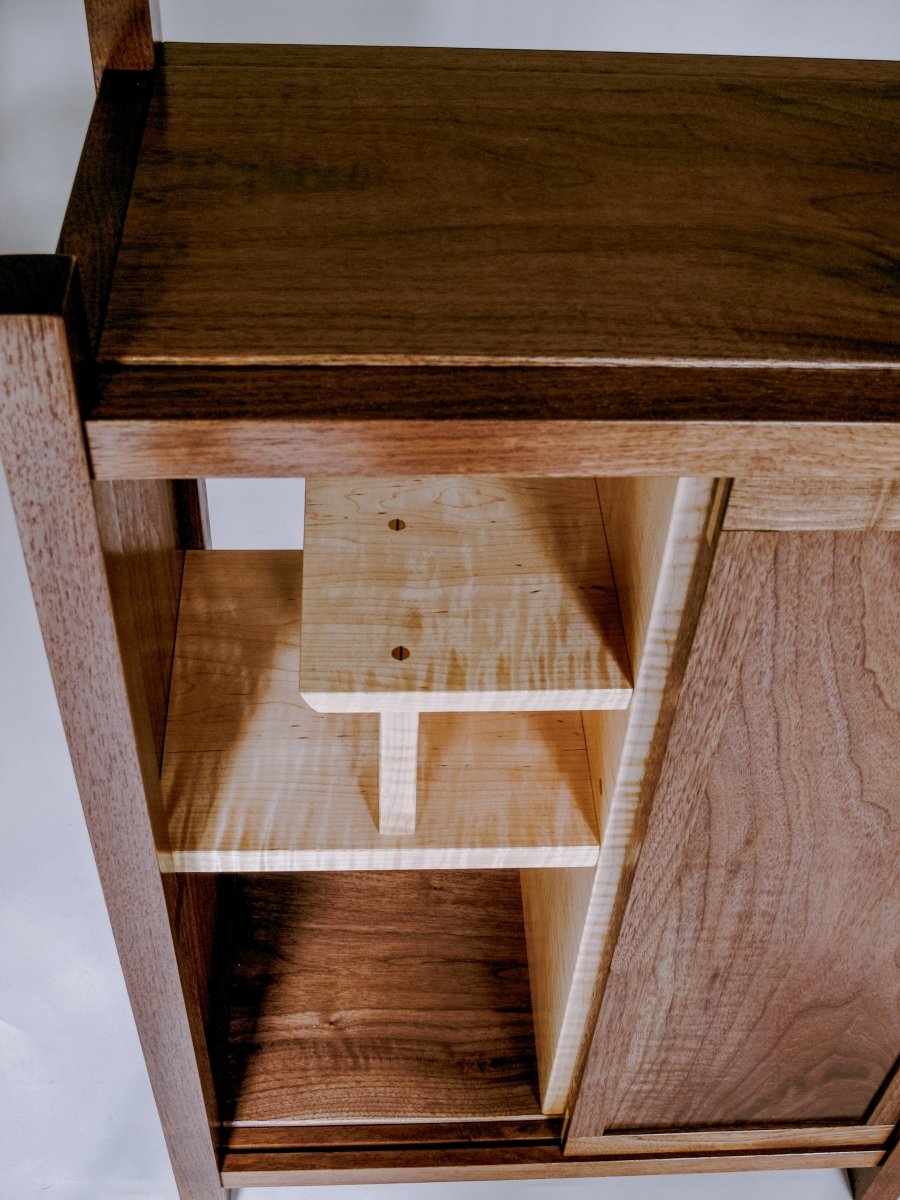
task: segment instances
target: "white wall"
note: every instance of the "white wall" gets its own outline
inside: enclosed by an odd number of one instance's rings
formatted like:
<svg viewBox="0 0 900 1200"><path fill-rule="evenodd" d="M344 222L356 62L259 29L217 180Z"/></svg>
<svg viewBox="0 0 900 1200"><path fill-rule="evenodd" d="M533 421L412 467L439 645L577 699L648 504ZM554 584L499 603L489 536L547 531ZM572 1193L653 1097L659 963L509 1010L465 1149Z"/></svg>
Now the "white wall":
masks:
<svg viewBox="0 0 900 1200"><path fill-rule="evenodd" d="M3 968L0 979L0 1197L60 1200L173 1200L175 1193L91 857L4 485L0 490L0 936ZM351 41L821 55L900 58L900 10L894 0L860 0L852 6L832 0L689 0L609 0L604 4L577 0L288 0L163 0L162 33L172 39ZM80 0L0 0L0 252L52 252L90 110L93 89ZM314 1189L285 1193L244 1191L241 1200L279 1195L336 1200L520 1200L846 1200L847 1188L839 1171L717 1177ZM297 543L297 527L287 510L299 511L299 496L218 483L213 490L217 544ZM272 499L282 517L274 535L264 514Z"/></svg>
<svg viewBox="0 0 900 1200"><path fill-rule="evenodd" d="M162 32L167 40L251 41L464 46L884 58L900 58L900 18L895 0L672 0L252 0L161 0Z"/></svg>

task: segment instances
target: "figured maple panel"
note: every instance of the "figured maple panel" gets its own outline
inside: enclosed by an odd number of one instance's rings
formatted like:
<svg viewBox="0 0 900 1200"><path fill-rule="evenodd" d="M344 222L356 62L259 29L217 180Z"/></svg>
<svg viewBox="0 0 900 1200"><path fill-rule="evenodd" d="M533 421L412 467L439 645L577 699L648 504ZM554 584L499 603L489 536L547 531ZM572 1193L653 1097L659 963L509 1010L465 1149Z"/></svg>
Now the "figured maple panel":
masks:
<svg viewBox="0 0 900 1200"><path fill-rule="evenodd" d="M162 776L170 848L160 856L164 869L189 871L350 870L397 868L591 865L598 857L598 839L594 799L580 713L428 714L421 721L416 831L395 836L378 834L378 717L361 714L319 714L309 709L299 694L302 552L278 552L198 552L186 554Z"/></svg>
<svg viewBox="0 0 900 1200"><path fill-rule="evenodd" d="M233 969L229 987L228 1051L224 1074L225 1120L236 1125L476 1118L540 1118L524 935L517 873L500 871L363 873L236 877L234 901Z"/></svg>
<svg viewBox="0 0 900 1200"><path fill-rule="evenodd" d="M888 533L747 533L723 534L621 935L615 953L570 1133L573 1152L606 1131L863 1119L894 1063L900 1038L898 983L900 883L900 536Z"/></svg>
<svg viewBox="0 0 900 1200"><path fill-rule="evenodd" d="M300 689L312 708L330 712L411 710L428 711L625 708L631 697L627 655L598 499L593 479L512 479L458 476L375 480L307 480Z"/></svg>
<svg viewBox="0 0 900 1200"><path fill-rule="evenodd" d="M170 49L159 72L119 258L102 347L105 359L131 363L388 363L397 364L628 363L639 369L667 363L811 365L897 361L900 300L884 274L899 245L896 200L887 184L900 168L896 65L780 63L702 57L670 63L664 56L360 47L223 47Z"/></svg>

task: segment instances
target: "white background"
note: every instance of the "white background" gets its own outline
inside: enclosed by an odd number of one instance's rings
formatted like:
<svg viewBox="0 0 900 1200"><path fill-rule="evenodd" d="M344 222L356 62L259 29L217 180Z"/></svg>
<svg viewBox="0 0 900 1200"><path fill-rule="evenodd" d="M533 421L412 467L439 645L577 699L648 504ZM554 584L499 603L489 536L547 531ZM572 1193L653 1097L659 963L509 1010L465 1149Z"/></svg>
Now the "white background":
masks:
<svg viewBox="0 0 900 1200"><path fill-rule="evenodd" d="M175 1192L107 922L35 619L5 486L0 486L0 1021L0 1198L69 1200L174 1200ZM171 40L362 42L900 58L900 5L888 0L648 0L278 0L162 0L162 35ZM0 253L53 251L94 95L81 0L0 0ZM284 1197L420 1200L750 1200L846 1200L848 1192L840 1171L669 1178L319 1189L242 1191L241 1200ZM218 545L298 545L301 504L298 489L216 484L212 490L214 541Z"/></svg>

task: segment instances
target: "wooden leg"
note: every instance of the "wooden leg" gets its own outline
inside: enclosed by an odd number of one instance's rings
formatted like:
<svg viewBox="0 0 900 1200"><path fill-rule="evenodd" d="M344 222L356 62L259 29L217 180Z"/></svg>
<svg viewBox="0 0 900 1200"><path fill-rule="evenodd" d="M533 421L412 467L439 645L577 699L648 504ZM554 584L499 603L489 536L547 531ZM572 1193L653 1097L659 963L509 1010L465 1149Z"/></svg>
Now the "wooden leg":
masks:
<svg viewBox="0 0 900 1200"><path fill-rule="evenodd" d="M416 788L419 714L415 712L381 713L380 722L379 768L379 832L383 834L409 834L414 832L416 815Z"/></svg>

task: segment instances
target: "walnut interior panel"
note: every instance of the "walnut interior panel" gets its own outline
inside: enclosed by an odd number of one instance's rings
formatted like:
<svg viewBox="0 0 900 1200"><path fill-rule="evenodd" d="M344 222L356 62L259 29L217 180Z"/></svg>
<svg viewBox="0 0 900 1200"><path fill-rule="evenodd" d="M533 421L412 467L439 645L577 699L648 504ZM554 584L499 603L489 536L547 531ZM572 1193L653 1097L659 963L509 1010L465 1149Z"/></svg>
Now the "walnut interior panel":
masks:
<svg viewBox="0 0 900 1200"><path fill-rule="evenodd" d="M665 57L347 47L206 47L171 51L159 70L123 236L101 349L104 360L133 364L631 364L807 365L897 363L900 298L886 285L885 264L898 253L898 212L883 183L900 170L900 134L895 67L880 63L885 79L828 78L829 68L789 62L736 71L734 59L696 58L692 70L668 70Z"/></svg>
<svg viewBox="0 0 900 1200"><path fill-rule="evenodd" d="M223 1118L236 1126L459 1119L541 1119L520 893L517 872L323 873L234 877L232 967L228 990L228 1047L222 1074Z"/></svg>

